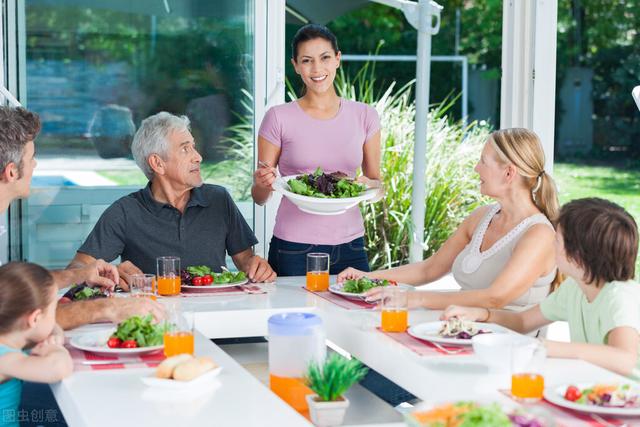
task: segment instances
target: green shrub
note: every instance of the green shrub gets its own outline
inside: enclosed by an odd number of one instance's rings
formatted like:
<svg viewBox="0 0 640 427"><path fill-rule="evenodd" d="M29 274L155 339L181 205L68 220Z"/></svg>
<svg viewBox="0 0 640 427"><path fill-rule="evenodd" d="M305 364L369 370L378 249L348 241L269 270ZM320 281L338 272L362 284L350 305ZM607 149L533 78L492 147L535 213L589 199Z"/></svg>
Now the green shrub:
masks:
<svg viewBox="0 0 640 427"><path fill-rule="evenodd" d="M408 262L412 231L411 214L411 200L412 190L415 104L411 95L413 81L396 91L392 83L383 94L374 94L375 68L367 63L352 80L340 72L335 83L339 95L346 98L368 103L376 108L380 117L382 130L381 139L382 157L381 172L386 192L384 199L377 203L361 206L365 223L365 245L372 269L389 268ZM480 202L479 181L474 169L484 142L491 131L488 125L475 122L468 125L448 120L447 112L455 100L446 100L432 109L429 116L427 138L427 160L425 177L426 195L425 201L426 207L423 242L425 257L434 253L450 235L460 223Z"/></svg>

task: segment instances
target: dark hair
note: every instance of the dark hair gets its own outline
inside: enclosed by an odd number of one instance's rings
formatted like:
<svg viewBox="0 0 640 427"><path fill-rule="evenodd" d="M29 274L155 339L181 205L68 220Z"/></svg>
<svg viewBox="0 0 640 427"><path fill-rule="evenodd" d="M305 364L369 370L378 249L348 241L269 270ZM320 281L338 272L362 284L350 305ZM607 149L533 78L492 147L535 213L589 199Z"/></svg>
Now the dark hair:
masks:
<svg viewBox="0 0 640 427"><path fill-rule="evenodd" d="M13 163L17 165L19 176L22 176L22 158L25 145L36 138L41 128L41 123L38 115L23 108L0 106L0 171L4 171L9 164Z"/></svg>
<svg viewBox="0 0 640 427"><path fill-rule="evenodd" d="M636 223L630 214L617 204L598 198L585 198L571 201L561 208L558 223L563 239L566 256L582 268L585 272L585 281L599 286L609 281L626 281L634 278L635 272L635 263L638 251L638 229Z"/></svg>
<svg viewBox="0 0 640 427"><path fill-rule="evenodd" d="M300 44L314 39L320 38L330 42L335 54L337 54L339 50L336 36L326 27L316 24L307 24L300 28L293 37L292 44L292 59L297 62L298 48Z"/></svg>
<svg viewBox="0 0 640 427"><path fill-rule="evenodd" d="M51 288L56 286L51 274L41 266L32 263L12 262L0 267L0 335L12 331L21 317L35 310L46 308L51 302Z"/></svg>

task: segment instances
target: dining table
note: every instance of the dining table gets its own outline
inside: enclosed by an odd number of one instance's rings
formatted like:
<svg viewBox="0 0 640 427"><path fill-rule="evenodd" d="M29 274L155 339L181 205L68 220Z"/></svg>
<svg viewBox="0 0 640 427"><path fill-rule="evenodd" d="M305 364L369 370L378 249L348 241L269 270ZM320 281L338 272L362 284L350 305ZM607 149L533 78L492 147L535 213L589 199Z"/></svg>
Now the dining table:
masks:
<svg viewBox="0 0 640 427"><path fill-rule="evenodd" d="M310 421L288 406L220 346L210 340L268 337L267 322L271 315L286 312L308 312L317 314L322 320L328 348L357 359L423 401L433 403L466 400L498 403L507 407L518 406L504 391L510 385L505 375L494 373L472 352L453 355L435 351L422 354L379 330L381 313L373 306L346 306L305 289L305 277L278 277L275 283L258 285L265 293L244 292L159 298L160 302L179 299L183 311L195 316L195 355L211 357L222 369L210 388L187 394L150 388L141 381L141 377L153 375L154 368L80 370L68 378L50 386L68 425L96 427L209 425L234 426L311 426ZM581 360L546 358L543 368L545 386L551 388L566 384L613 382L629 381L624 377ZM409 325L437 321L442 313L438 310L410 309ZM106 325L88 325L66 332L70 338ZM366 425L401 426L402 422L372 421Z"/></svg>

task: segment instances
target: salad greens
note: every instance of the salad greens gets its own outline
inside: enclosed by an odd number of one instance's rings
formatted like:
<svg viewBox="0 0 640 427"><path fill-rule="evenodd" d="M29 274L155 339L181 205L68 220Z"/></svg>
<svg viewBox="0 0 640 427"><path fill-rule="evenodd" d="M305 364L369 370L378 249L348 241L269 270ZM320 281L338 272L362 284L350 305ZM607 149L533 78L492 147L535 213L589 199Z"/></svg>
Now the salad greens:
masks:
<svg viewBox="0 0 640 427"><path fill-rule="evenodd" d="M143 347L161 345L163 342L163 335L165 331L165 327L161 325L153 323L153 315L148 315L144 316L133 316L118 324L116 332L111 337L116 337L122 341L135 340L138 347Z"/></svg>
<svg viewBox="0 0 640 427"><path fill-rule="evenodd" d="M233 283L244 281L246 278L246 273L241 271L237 272L232 272L225 269L220 273L215 273L210 267L203 265L198 266L189 266L182 272L181 277L183 284L188 285L192 283L194 278L209 276L212 279L210 285Z"/></svg>
<svg viewBox="0 0 640 427"><path fill-rule="evenodd" d="M581 404L608 407L613 407L636 408L640 407L640 391L637 387L633 387L629 384L596 384L590 387L582 388L574 386L569 386L564 394L565 399Z"/></svg>
<svg viewBox="0 0 640 427"><path fill-rule="evenodd" d="M102 289L98 288L92 288L84 284L73 285L65 294L64 297L65 297L72 301L88 300L91 299L105 297L107 296Z"/></svg>
<svg viewBox="0 0 640 427"><path fill-rule="evenodd" d="M375 287L383 286L387 286L396 283L385 279L370 279L366 277L363 277L358 279L349 279L344 282L342 290L345 292L354 293L358 294L363 293Z"/></svg>
<svg viewBox="0 0 640 427"><path fill-rule="evenodd" d="M526 414L515 413L510 415L506 414L501 407L497 404L480 405L473 402L461 401L459 402L440 405L426 411L420 411L411 413L408 417L408 421L410 425L418 427L483 427L487 426L496 427L541 427L544 425L534 417Z"/></svg>
<svg viewBox="0 0 640 427"><path fill-rule="evenodd" d="M339 172L335 172L327 175L319 166L313 174L304 174L288 181L289 188L294 193L306 196L322 198L346 198L359 196L366 188L365 184L358 183L351 179L346 174Z"/></svg>

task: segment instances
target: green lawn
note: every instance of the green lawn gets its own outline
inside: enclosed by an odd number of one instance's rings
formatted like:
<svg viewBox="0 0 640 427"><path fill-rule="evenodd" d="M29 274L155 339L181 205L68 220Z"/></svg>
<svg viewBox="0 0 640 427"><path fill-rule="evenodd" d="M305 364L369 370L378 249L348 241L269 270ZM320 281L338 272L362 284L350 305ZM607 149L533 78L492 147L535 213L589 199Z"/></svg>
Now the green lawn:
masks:
<svg viewBox="0 0 640 427"><path fill-rule="evenodd" d="M598 197L607 199L622 206L635 218L636 222L640 224L640 170L633 170L611 166L596 166L580 164L555 163L553 175L559 188L559 197L562 204L577 198L590 197ZM636 264L636 277L640 276L640 257Z"/></svg>

